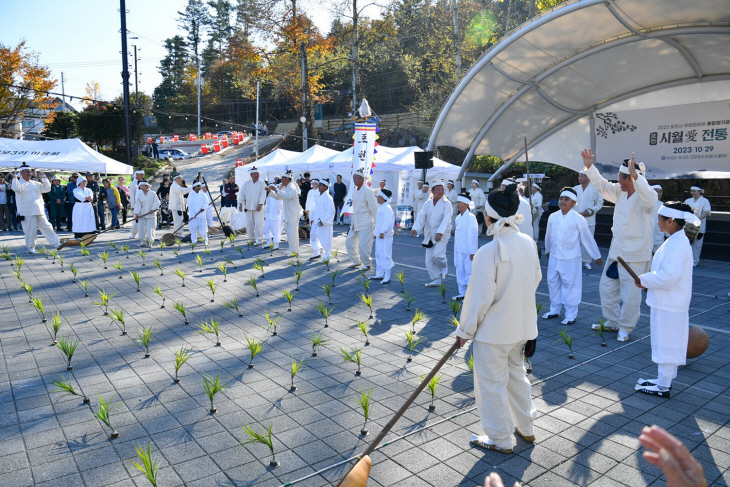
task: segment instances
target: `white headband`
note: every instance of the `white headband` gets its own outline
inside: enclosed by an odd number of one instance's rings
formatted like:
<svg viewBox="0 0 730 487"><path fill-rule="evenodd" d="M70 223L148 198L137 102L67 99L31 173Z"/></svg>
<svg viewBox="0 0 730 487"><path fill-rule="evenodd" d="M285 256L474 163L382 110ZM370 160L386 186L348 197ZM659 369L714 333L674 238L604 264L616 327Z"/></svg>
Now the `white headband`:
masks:
<svg viewBox="0 0 730 487"><path fill-rule="evenodd" d="M577 202L577 196L573 192L565 190L560 193L560 197L567 197Z"/></svg>
<svg viewBox="0 0 730 487"><path fill-rule="evenodd" d="M468 198L462 195L458 195L456 201L464 203L468 205L472 203L472 201Z"/></svg>
<svg viewBox="0 0 730 487"><path fill-rule="evenodd" d="M146 174L144 172L144 170L137 170L135 173L135 175L142 174L142 175Z"/></svg>
<svg viewBox="0 0 730 487"><path fill-rule="evenodd" d="M677 219L682 219L689 223L693 224L695 226L700 226L701 222L693 212L687 212L667 207L663 205L658 209L658 214L664 216L668 218Z"/></svg>
<svg viewBox="0 0 730 487"><path fill-rule="evenodd" d="M473 179L472 181L472 185L473 184L479 185L479 181L475 179Z"/></svg>
<svg viewBox="0 0 730 487"><path fill-rule="evenodd" d="M192 188L195 188L197 186L201 186L201 183L198 181L197 181L192 184Z"/></svg>
<svg viewBox="0 0 730 487"><path fill-rule="evenodd" d="M391 201L391 198L387 197L385 193L381 192L377 195L382 198L383 198L384 202L387 203Z"/></svg>
<svg viewBox="0 0 730 487"><path fill-rule="evenodd" d="M663 190L662 186L657 184L655 185L651 185L652 189L659 190Z"/></svg>
<svg viewBox="0 0 730 487"><path fill-rule="evenodd" d="M541 190L541 188L538 184L534 183L533 182L532 187L533 187L539 190Z"/></svg>
<svg viewBox="0 0 730 487"><path fill-rule="evenodd" d="M692 191L701 191L699 192L704 193L704 190L701 188L697 186L693 186L689 189Z"/></svg>
<svg viewBox="0 0 730 487"><path fill-rule="evenodd" d="M636 161L635 166L640 174L643 175L645 174L645 166L643 162L637 162ZM621 165L619 168L619 172L625 174L630 174L629 168L627 166Z"/></svg>
<svg viewBox="0 0 730 487"><path fill-rule="evenodd" d="M444 186L444 184L442 180L438 180L438 181L433 182L431 187L434 188L440 186Z"/></svg>
<svg viewBox="0 0 730 487"><path fill-rule="evenodd" d="M423 186L429 187L429 183L428 182L424 182L426 183L423 183Z"/></svg>
<svg viewBox="0 0 730 487"><path fill-rule="evenodd" d="M146 181L140 181L138 185L140 188L145 185L149 186L149 183Z"/></svg>

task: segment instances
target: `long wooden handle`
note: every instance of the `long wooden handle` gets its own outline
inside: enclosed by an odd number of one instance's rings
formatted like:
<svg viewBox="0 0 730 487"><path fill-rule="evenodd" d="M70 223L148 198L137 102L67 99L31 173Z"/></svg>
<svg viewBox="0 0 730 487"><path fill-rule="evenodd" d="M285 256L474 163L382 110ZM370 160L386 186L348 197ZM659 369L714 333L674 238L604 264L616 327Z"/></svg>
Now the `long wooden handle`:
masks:
<svg viewBox="0 0 730 487"><path fill-rule="evenodd" d="M219 197L223 196L219 194L219 195L214 198L212 198L210 202L207 204L205 208L203 208L196 213L193 217L193 219L195 218L201 213L207 209L207 206L213 205L214 209L215 207L214 203ZM180 227L174 230L170 236L174 236L176 234L184 227L185 223L183 223ZM178 211L176 210L169 210L172 211ZM167 237L167 233L166 235L163 237Z"/></svg>
<svg viewBox="0 0 730 487"><path fill-rule="evenodd" d="M642 287L640 278L620 256L618 256L617 259L618 261L632 277L638 285Z"/></svg>
<svg viewBox="0 0 730 487"><path fill-rule="evenodd" d="M372 453L390 431L395 424L402 416L415 400L418 396L426 387L428 383L437 373L440 369L451 356L460 346L460 341L458 337L453 344L434 367L427 375L422 382L390 420L383 429L367 448L359 457L361 458ZM352 468L351 467L336 486L340 487Z"/></svg>
<svg viewBox="0 0 730 487"><path fill-rule="evenodd" d="M214 204L213 207L219 220L221 227L222 228L223 228L223 224L219 213L216 206ZM206 184L206 187L208 187L208 191L210 191L210 187L207 185L207 181L206 181L204 176L201 171L199 174L202 179L204 184ZM222 192L221 195L219 196L222 196Z"/></svg>

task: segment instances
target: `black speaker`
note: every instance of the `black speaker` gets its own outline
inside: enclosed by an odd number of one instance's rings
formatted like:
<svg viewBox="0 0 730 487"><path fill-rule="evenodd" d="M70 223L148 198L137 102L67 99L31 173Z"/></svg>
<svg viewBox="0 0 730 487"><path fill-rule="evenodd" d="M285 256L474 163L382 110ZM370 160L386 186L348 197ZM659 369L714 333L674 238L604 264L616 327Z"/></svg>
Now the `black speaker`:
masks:
<svg viewBox="0 0 730 487"><path fill-rule="evenodd" d="M416 169L428 169L433 168L433 151L420 151L414 152L415 166Z"/></svg>

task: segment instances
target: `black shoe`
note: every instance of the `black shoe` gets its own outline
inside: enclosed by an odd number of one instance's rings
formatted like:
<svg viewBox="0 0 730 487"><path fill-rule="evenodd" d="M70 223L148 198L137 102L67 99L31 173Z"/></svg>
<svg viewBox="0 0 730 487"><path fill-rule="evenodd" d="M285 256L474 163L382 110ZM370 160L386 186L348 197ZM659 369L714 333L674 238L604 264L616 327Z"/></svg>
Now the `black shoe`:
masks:
<svg viewBox="0 0 730 487"><path fill-rule="evenodd" d="M372 277L367 278L372 281L376 281L383 280L383 277L370 276Z"/></svg>
<svg viewBox="0 0 730 487"><path fill-rule="evenodd" d="M559 317L559 314L549 314L547 313L543 315L542 318L547 320L557 318Z"/></svg>
<svg viewBox="0 0 730 487"><path fill-rule="evenodd" d="M656 385L642 386L638 384L635 386L635 390L642 393L656 396L664 398L670 398L670 391L668 388L664 388Z"/></svg>

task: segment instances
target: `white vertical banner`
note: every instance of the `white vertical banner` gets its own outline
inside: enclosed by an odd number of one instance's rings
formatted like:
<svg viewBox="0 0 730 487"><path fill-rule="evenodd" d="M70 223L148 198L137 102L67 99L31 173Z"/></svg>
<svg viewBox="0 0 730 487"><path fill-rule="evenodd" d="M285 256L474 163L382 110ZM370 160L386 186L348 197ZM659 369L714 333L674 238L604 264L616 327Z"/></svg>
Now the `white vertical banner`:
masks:
<svg viewBox="0 0 730 487"><path fill-rule="evenodd" d="M396 226L404 228L408 228L412 226L412 221L411 214L412 208L410 204L412 191L411 182L410 171L406 170L399 171L398 188L396 200Z"/></svg>
<svg viewBox="0 0 730 487"><path fill-rule="evenodd" d="M376 130L376 124L372 122L360 122L355 123L354 144L352 174L361 174L365 179L364 185L370 186L371 173L373 158L375 150ZM351 180L349 190L342 209L342 214L347 214L352 213L352 200L355 188L354 181Z"/></svg>

